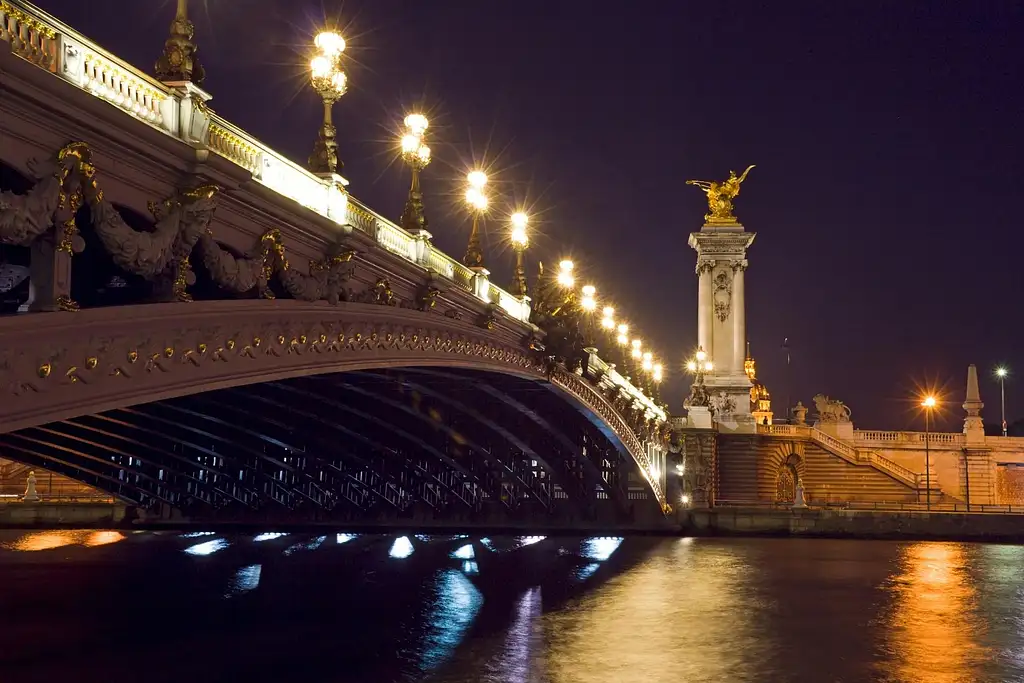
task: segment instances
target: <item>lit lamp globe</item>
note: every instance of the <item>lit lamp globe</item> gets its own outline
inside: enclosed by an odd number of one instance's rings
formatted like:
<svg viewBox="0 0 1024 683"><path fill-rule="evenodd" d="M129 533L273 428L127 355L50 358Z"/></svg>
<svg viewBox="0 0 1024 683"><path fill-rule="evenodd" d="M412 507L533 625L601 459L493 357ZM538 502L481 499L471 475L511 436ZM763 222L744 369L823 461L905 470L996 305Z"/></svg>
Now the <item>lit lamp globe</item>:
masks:
<svg viewBox="0 0 1024 683"><path fill-rule="evenodd" d="M631 354L633 358L638 360L642 358L642 350L641 352L642 341L639 339L634 339L631 343L632 349Z"/></svg>
<svg viewBox="0 0 1024 683"><path fill-rule="evenodd" d="M574 287L575 279L573 275L574 263L570 260L562 260L559 264L559 269L556 280L561 287L570 288Z"/></svg>
<svg viewBox="0 0 1024 683"><path fill-rule="evenodd" d="M641 366L644 371L649 372L653 372L654 363L653 362L653 354L650 352L646 352L642 354L642 362Z"/></svg>
<svg viewBox="0 0 1024 683"><path fill-rule="evenodd" d="M529 220L527 214L521 211L513 214L509 219L512 226L510 237L516 256L516 264L512 294L524 298L528 292L524 260L524 253L529 244L529 239L527 231L527 227Z"/></svg>
<svg viewBox="0 0 1024 683"><path fill-rule="evenodd" d="M652 374L653 380L659 384L663 379L663 366L660 364L654 364Z"/></svg>
<svg viewBox="0 0 1024 683"><path fill-rule="evenodd" d="M629 328L627 324L619 324L617 328L618 335L617 337L617 341L620 345L624 346L628 346L629 342L628 332Z"/></svg>
<svg viewBox="0 0 1024 683"><path fill-rule="evenodd" d="M582 295L580 304L584 311L588 313L592 313L596 310L597 304L595 297L596 293L596 288L592 285L586 285L581 289Z"/></svg>
<svg viewBox="0 0 1024 683"><path fill-rule="evenodd" d="M614 314L614 308L609 306L605 306L602 312L601 326L606 330L611 331L615 329Z"/></svg>

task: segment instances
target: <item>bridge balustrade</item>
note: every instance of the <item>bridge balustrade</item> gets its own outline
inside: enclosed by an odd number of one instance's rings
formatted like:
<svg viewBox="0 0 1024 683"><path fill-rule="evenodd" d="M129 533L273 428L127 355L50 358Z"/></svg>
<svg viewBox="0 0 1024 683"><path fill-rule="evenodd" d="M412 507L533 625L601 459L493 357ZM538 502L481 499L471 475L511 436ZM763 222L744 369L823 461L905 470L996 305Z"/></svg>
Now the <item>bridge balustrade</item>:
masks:
<svg viewBox="0 0 1024 683"><path fill-rule="evenodd" d="M210 97L194 86L172 87L157 80L105 50L49 14L22 0L1 0L0 5L0 40L9 43L15 54L173 138L211 151L247 170L258 183L343 227L363 232L387 250L432 271L488 303L494 303L515 320L529 324L530 306L528 297L517 297L488 281L486 274L473 272L436 248L424 237L415 236L363 205L344 189L349 182L340 176L320 177L288 159L243 130L210 111L204 104Z"/></svg>

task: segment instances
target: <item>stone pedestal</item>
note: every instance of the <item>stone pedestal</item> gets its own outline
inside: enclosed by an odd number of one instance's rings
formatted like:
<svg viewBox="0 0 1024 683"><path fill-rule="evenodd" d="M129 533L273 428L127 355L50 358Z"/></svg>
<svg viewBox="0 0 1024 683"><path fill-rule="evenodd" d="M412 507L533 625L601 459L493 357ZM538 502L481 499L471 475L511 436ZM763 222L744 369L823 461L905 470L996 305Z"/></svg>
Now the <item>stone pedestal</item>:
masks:
<svg viewBox="0 0 1024 683"><path fill-rule="evenodd" d="M746 354L745 303L745 271L747 267L746 251L755 238L755 234L747 232L741 224L707 223L701 230L690 235L689 244L697 252L698 300L698 346L708 353L714 369L705 375L705 382L710 394L715 397L724 392L734 405L729 414L724 414L717 420L724 431L754 432L757 428L750 409L750 390L752 385L744 369Z"/></svg>
<svg viewBox="0 0 1024 683"><path fill-rule="evenodd" d="M850 442L854 441L854 424L850 421L843 421L841 422L815 422L813 427L827 434L843 441Z"/></svg>
<svg viewBox="0 0 1024 683"><path fill-rule="evenodd" d="M961 498L972 505L994 505L999 503L996 494L996 465L990 449L966 448L960 455L960 463L958 469Z"/></svg>
<svg viewBox="0 0 1024 683"><path fill-rule="evenodd" d="M714 425L711 412L708 407L692 407L688 409L688 427L695 429L713 429Z"/></svg>

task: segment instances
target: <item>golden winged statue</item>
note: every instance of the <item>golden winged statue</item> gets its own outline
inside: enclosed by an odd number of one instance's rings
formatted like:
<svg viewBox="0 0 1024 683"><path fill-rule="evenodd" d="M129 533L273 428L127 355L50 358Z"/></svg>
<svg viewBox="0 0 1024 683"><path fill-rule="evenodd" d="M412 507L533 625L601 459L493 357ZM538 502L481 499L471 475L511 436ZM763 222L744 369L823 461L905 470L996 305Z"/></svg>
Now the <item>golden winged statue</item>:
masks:
<svg viewBox="0 0 1024 683"><path fill-rule="evenodd" d="M736 224L737 220L733 213L732 201L739 194L741 185L754 165L750 165L738 178L734 171L730 171L729 179L721 182L715 181L687 180L686 185L695 185L707 194L709 213L704 217L707 223L716 224Z"/></svg>

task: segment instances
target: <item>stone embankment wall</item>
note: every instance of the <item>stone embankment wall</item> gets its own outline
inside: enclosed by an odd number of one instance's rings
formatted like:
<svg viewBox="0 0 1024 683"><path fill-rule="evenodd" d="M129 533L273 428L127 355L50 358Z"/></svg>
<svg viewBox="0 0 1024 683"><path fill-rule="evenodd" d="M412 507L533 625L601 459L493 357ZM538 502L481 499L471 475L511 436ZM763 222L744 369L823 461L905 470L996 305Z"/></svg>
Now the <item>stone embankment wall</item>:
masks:
<svg viewBox="0 0 1024 683"><path fill-rule="evenodd" d="M1018 514L854 511L850 510L766 510L737 508L733 509L691 510L679 512L680 531L684 534L707 535L782 536L917 539L1024 542L1024 516Z"/></svg>

